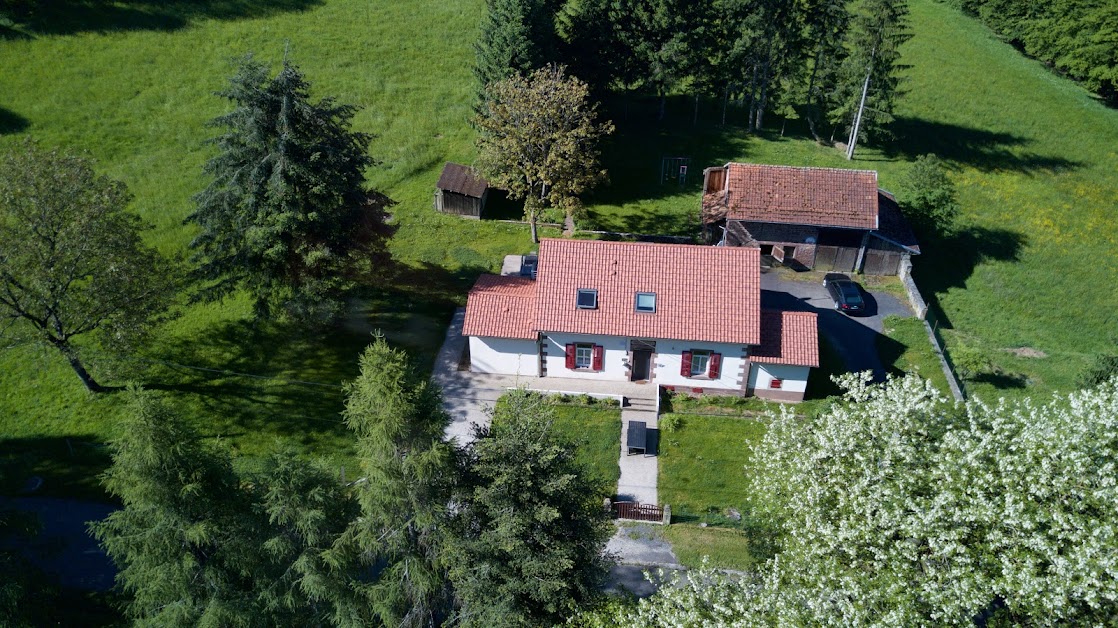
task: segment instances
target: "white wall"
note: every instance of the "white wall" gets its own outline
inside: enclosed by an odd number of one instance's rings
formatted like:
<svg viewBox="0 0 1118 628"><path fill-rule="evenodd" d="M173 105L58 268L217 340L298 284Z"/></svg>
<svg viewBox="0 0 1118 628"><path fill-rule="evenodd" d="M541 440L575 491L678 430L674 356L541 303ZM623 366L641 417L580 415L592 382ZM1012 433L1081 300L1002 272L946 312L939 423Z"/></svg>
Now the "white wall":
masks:
<svg viewBox="0 0 1118 628"><path fill-rule="evenodd" d="M487 373L536 377L538 372L537 342L532 340L489 338L469 336L470 348L471 371L479 373Z"/></svg>
<svg viewBox="0 0 1118 628"><path fill-rule="evenodd" d="M654 356L654 381L660 385L740 390L744 391L742 367L746 352L744 345L706 342L691 342L668 340L661 340L656 342L657 352ZM713 380L702 377L687 377L680 374L683 351L708 350L723 355L719 378Z"/></svg>
<svg viewBox="0 0 1118 628"><path fill-rule="evenodd" d="M548 377L575 378L621 381L628 381L627 366L629 339L624 337L571 334L549 333L543 343L546 350L546 372ZM570 343L590 343L604 346L602 371L570 370L566 368L565 346Z"/></svg>
<svg viewBox="0 0 1118 628"><path fill-rule="evenodd" d="M770 382L774 379L783 379L781 388L776 390L791 392L805 392L810 371L810 367L753 363L749 379L749 388L757 390L772 390Z"/></svg>

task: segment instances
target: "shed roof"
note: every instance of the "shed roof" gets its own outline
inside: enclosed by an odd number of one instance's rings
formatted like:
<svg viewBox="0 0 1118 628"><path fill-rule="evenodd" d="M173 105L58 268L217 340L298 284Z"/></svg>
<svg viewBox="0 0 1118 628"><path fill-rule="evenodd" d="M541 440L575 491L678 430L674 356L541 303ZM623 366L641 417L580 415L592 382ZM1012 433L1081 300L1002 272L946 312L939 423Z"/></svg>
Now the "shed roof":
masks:
<svg viewBox="0 0 1118 628"><path fill-rule="evenodd" d="M468 166L447 161L436 185L438 189L477 198L481 198L484 193L489 186L488 182Z"/></svg>
<svg viewBox="0 0 1118 628"><path fill-rule="evenodd" d="M878 194L877 175L876 171L734 163L725 165L727 173L724 191L708 190L703 199L704 219L709 220L723 219L868 229L876 229L878 225Z"/></svg>
<svg viewBox="0 0 1118 628"><path fill-rule="evenodd" d="M753 248L549 239L543 239L539 246L537 328L541 331L751 344L760 344L760 289L759 250ZM575 305L578 289L598 290L597 309L580 309ZM638 292L656 293L655 313L636 312L635 297Z"/></svg>
<svg viewBox="0 0 1118 628"><path fill-rule="evenodd" d="M519 339L536 339L536 282L527 277L511 276L501 276L485 274L480 276L469 293L462 335Z"/></svg>
<svg viewBox="0 0 1118 628"><path fill-rule="evenodd" d="M761 325L762 343L752 352L751 359L759 363L792 365L814 367L819 367L819 350L817 316L814 312L802 312L763 310L761 314Z"/></svg>

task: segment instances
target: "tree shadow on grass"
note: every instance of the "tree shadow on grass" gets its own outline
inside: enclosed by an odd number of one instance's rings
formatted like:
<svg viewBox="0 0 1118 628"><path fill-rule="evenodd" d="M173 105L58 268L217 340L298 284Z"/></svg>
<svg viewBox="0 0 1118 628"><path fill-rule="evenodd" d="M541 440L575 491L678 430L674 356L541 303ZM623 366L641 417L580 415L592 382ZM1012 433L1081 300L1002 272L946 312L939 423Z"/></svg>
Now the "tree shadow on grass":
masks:
<svg viewBox="0 0 1118 628"><path fill-rule="evenodd" d="M746 153L749 138L740 128L728 126L720 126L702 118L696 126L689 115L682 115L685 103L683 98L671 99L669 116L663 121L656 120L656 99L641 98L631 95L616 95L607 101L601 117L611 118L616 127L616 132L604 142L601 161L609 176L610 182L595 191L591 202L619 205L641 201L653 201L683 194L694 197L694 213L698 210L704 168L723 164ZM619 216L609 225L613 230L656 234L667 232L652 218L645 219L635 216ZM680 185L678 164L672 166L669 180L662 181L663 157L690 157L684 183Z"/></svg>
<svg viewBox="0 0 1118 628"><path fill-rule="evenodd" d="M922 254L914 259L913 276L940 327L954 328L939 303L937 295L947 292L951 288L965 288L967 279L971 276L978 265L987 260L1016 261L1028 240L1025 234L1003 229L969 226L951 235L922 234Z"/></svg>
<svg viewBox="0 0 1118 628"><path fill-rule="evenodd" d="M908 117L898 117L894 123L893 130L898 139L881 148L888 158L900 157L911 160L920 155L932 153L946 160L971 166L982 171L1007 170L1029 173L1041 171L1058 172L1081 168L1086 163L1059 157L1041 155L1025 150L1036 141L1024 136Z"/></svg>
<svg viewBox="0 0 1118 628"><path fill-rule="evenodd" d="M23 3L26 8L9 16L22 30L37 34L54 35L93 32L148 30L167 31L180 29L197 20L206 18L228 20L265 17L285 12L303 11L322 4L322 0L58 0L34 0Z"/></svg>
<svg viewBox="0 0 1118 628"><path fill-rule="evenodd" d="M151 358L158 362L149 375L147 388L164 391L195 409L187 413L207 421L197 429L209 437L255 437L263 433L301 444L317 454L336 454L323 448L350 441L341 417L344 401L343 384L358 377L360 356L376 331L383 333L391 345L405 350L416 367L425 375L429 373L455 307L464 304L468 288L482 271L479 267L451 270L427 264L419 266L394 265L386 268L384 284L359 292L351 303L350 316L335 325L317 328L267 321L239 320L222 323L194 334L165 341Z"/></svg>
<svg viewBox="0 0 1118 628"><path fill-rule="evenodd" d="M111 500L100 484L100 474L110 465L110 449L101 441L102 437L94 434L77 433L68 435L0 439L0 496L38 496L76 498L106 502ZM42 478L42 483L31 494L26 491L34 485L28 482L33 477Z"/></svg>
<svg viewBox="0 0 1118 628"><path fill-rule="evenodd" d="M20 132L26 129L30 124L29 120L18 114L0 106L0 135L11 134Z"/></svg>

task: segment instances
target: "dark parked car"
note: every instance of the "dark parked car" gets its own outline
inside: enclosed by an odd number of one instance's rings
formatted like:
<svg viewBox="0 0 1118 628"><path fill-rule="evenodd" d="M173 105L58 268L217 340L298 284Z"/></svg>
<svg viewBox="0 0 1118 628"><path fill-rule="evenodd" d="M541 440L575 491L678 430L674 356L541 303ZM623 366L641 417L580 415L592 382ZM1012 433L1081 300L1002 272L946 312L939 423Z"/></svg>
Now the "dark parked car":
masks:
<svg viewBox="0 0 1118 628"><path fill-rule="evenodd" d="M824 278L823 284L834 301L836 309L847 314L862 313L865 309L865 304L859 286L846 275L838 273L827 273Z"/></svg>

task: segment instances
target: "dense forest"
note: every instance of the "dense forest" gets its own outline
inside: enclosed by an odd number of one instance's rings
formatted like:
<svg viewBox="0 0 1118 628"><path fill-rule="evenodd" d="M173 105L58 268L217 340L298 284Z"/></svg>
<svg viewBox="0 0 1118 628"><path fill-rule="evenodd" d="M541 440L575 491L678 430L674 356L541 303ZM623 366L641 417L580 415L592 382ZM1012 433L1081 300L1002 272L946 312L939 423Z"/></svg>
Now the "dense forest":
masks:
<svg viewBox="0 0 1118 628"><path fill-rule="evenodd" d="M1082 83L1112 104L1118 102L1118 0L1051 0L1044 2L1033 0L944 0L949 4L977 17L1002 37L1018 48Z"/></svg>
<svg viewBox="0 0 1118 628"><path fill-rule="evenodd" d="M665 117L664 103L668 94L687 94L694 97L696 118L701 99L718 99L723 123L732 102L746 111L743 123L750 131L762 128L767 112L805 120L816 140L847 140L864 93L865 112L859 135L881 134L892 120L893 105L899 83L898 48L907 38L907 2L900 0L809 0L802 2L723 0L697 3L684 0L490 0L478 47L477 74L480 86L557 61L600 93L619 89L653 93L661 99L660 118Z"/></svg>

